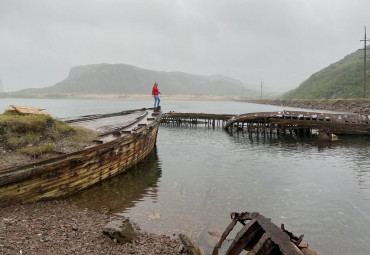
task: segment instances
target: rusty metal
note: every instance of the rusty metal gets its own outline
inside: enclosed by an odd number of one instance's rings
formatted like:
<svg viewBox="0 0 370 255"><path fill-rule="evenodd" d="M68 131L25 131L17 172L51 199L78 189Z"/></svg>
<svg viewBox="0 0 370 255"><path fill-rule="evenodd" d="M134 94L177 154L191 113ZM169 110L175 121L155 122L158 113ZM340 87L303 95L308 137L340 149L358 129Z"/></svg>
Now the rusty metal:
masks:
<svg viewBox="0 0 370 255"><path fill-rule="evenodd" d="M232 220L228 227L226 228L219 241L214 248L212 255L218 255L218 251L229 234L238 222L239 222L245 226L239 231L226 252L225 255L234 255L241 254L244 250L249 251L248 255L258 254L259 255L293 255L312 254L316 254L316 252L308 249L308 244L300 245L303 235L298 238L293 234L285 229L283 224L281 229L271 222L271 220L258 213L242 212L244 213L232 213L231 216Z"/></svg>
<svg viewBox="0 0 370 255"><path fill-rule="evenodd" d="M91 127L97 130L101 134L95 145L77 152L61 155L54 158L35 163L4 169L0 169L0 206L3 206L16 203L25 203L65 196L79 191L104 180L124 172L130 167L134 165L140 161L150 153L154 147L156 140L158 128L162 115L160 111L155 112L152 108L123 112L115 114L91 115L67 121L76 125ZM134 117L129 118L130 115Z"/></svg>

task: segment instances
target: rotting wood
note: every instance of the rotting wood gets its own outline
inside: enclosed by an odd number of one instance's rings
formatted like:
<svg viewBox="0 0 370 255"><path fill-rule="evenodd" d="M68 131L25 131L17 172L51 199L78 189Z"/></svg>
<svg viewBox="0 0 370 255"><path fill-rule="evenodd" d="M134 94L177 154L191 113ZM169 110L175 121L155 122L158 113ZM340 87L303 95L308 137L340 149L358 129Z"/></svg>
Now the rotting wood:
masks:
<svg viewBox="0 0 370 255"><path fill-rule="evenodd" d="M321 130L327 130L330 134L361 135L370 135L370 115L350 114L345 113L339 114L296 111L289 111L285 110L277 112L265 112L249 113L235 116L230 114L216 114L194 113L183 113L173 112L165 113L161 122L164 125L182 126L183 125L192 127L197 124L205 124L205 127L221 127L231 132L235 130L238 132L246 130L249 134L255 132L259 135L272 135L274 132L279 135L293 134L304 137L311 136L313 132L317 133ZM217 125L212 125L209 123L217 123ZM268 128L269 132L266 132Z"/></svg>
<svg viewBox="0 0 370 255"><path fill-rule="evenodd" d="M370 135L370 116L357 114L343 114L323 113L292 111L282 111L280 112L267 112L251 113L235 116L228 120L225 126L225 129L229 129L236 125L239 121L248 121L254 125L265 124L276 126L284 126L285 130L294 129L330 129L333 133L344 134L361 134ZM280 131L284 133L284 130Z"/></svg>
<svg viewBox="0 0 370 255"><path fill-rule="evenodd" d="M29 114L40 114L47 115L49 116L50 114L46 112L43 111L46 109L30 107L25 106L21 106L9 105L9 108L12 108L17 112L24 115Z"/></svg>
<svg viewBox="0 0 370 255"><path fill-rule="evenodd" d="M136 122L129 125L125 125L122 130L116 131L116 135L112 135L110 131L103 133L108 134L106 137L100 137L102 141L93 146L77 152L58 156L54 158L36 163L5 169L0 169L0 206L4 206L20 202L24 203L55 198L68 195L124 172L130 167L136 164L150 153L154 147L156 140L158 128L161 117L161 112L156 112L157 117L150 121L143 117L147 115L155 112L151 109L146 109L147 113L143 114L139 113L140 117L136 119ZM88 121L97 121L98 115L81 117L79 122ZM127 112L121 112L120 115L125 116ZM101 119L108 115L100 115ZM78 121L71 121L71 123L78 123ZM133 128L137 131L132 132ZM142 109L137 111L142 112ZM114 116L110 114L107 116Z"/></svg>
<svg viewBox="0 0 370 255"><path fill-rule="evenodd" d="M258 213L242 212L244 213L232 213L231 216L232 220L228 227L226 228L219 241L214 248L212 255L218 255L218 251L224 241L237 223L238 222L245 226L237 233L235 238L225 254L228 255L235 255L240 254L244 250L249 251L247 255L252 255L256 254L261 255L291 255L316 254L315 251L308 249L308 244L301 245L303 234L299 238L285 229L283 224L280 228L271 222L271 220Z"/></svg>
<svg viewBox="0 0 370 255"><path fill-rule="evenodd" d="M226 114L217 114L195 113L184 113L174 112L164 113L161 123L164 125L171 125L176 126L187 125L191 126L199 124L203 124L207 127L211 127L214 128L219 127L223 127L226 121L232 117L234 115Z"/></svg>
<svg viewBox="0 0 370 255"><path fill-rule="evenodd" d="M186 249L188 253L188 254L193 255L203 255L204 253L202 248L198 247L195 246L188 236L187 236L183 234L179 234L179 237L182 243Z"/></svg>

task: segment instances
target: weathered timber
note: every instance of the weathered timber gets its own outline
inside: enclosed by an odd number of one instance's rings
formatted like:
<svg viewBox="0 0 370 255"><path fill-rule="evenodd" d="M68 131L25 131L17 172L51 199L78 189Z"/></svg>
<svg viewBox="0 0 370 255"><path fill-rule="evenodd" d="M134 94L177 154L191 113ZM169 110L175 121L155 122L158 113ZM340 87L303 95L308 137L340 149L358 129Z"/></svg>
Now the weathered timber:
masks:
<svg viewBox="0 0 370 255"><path fill-rule="evenodd" d="M235 116L227 121L224 127L227 130L231 131L235 128L237 130L243 130L246 124L248 132L256 128L258 133L258 131L261 125L264 130L270 127L270 133L272 129L276 128L278 134L285 134L286 131L294 130L299 136L304 136L309 134L313 130L325 130L330 133L341 134L370 135L370 116L367 115L351 114L317 113L313 112L289 111L283 111L279 112L269 112L249 113Z"/></svg>
<svg viewBox="0 0 370 255"><path fill-rule="evenodd" d="M255 132L258 135L271 135L274 133L278 135L293 134L300 137L304 137L322 133L331 136L332 134L359 135L370 135L370 115L349 114L345 113L341 114L294 111L285 111L276 112L265 112L249 113L236 116L229 114L185 113L171 112L163 114L161 125L182 126L191 126L202 125L213 128L221 127L228 131L246 132L251 133Z"/></svg>
<svg viewBox="0 0 370 255"><path fill-rule="evenodd" d="M201 247L196 247L190 239L189 237L183 234L179 234L179 237L182 243L186 249L188 253L188 254L193 255L203 255L204 253Z"/></svg>
<svg viewBox="0 0 370 255"><path fill-rule="evenodd" d="M9 107L14 109L17 112L23 115L32 114L36 114L51 115L48 113L43 111L46 109L30 107L21 106L9 105Z"/></svg>
<svg viewBox="0 0 370 255"><path fill-rule="evenodd" d="M228 255L235 255L240 254L245 250L250 252L246 254L251 255L255 254L262 255L293 255L316 254L316 252L308 249L308 244L300 245L303 237L303 234L298 238L284 228L284 225L280 228L271 222L271 220L258 213L242 212L244 213L232 213L231 216L232 220L228 227L226 228L219 241L214 248L212 255L217 255L219 249L226 238L235 226L238 221L244 226L237 234L232 243L229 247L225 254Z"/></svg>
<svg viewBox="0 0 370 255"><path fill-rule="evenodd" d="M141 109L113 114L99 115L90 115L67 121L75 125L84 126L97 130L100 134L100 138L96 145L87 148L83 150L72 153L61 155L54 158L35 163L4 169L0 169L0 206L4 206L16 203L25 203L61 197L72 194L104 180L112 177L124 172L147 156L153 149L155 144L159 125L162 115L160 111L153 109ZM148 120L147 116L152 116L156 116Z"/></svg>
<svg viewBox="0 0 370 255"><path fill-rule="evenodd" d="M187 125L193 125L204 124L205 126L212 127L223 127L227 120L228 120L234 116L235 115L227 114L217 114L195 113L184 113L174 112L164 113L161 123L165 125L172 125L176 126Z"/></svg>

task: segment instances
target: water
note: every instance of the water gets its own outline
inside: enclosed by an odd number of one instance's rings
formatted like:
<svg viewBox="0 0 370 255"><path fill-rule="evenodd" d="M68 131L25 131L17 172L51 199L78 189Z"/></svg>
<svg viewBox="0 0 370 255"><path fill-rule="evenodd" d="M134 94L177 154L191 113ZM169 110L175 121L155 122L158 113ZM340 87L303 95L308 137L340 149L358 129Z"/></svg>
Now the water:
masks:
<svg viewBox="0 0 370 255"><path fill-rule="evenodd" d="M277 225L284 223L286 228L297 235L305 234L304 240L320 254L370 254L370 137L343 137L326 147L320 147L313 139L276 138L267 138L238 134L231 135L220 129L161 126L158 135L156 148L145 161L135 167L129 173L107 181L70 198L71 203L97 210L104 208L127 216L140 225L143 230L171 235L181 233L187 234L210 253L217 240L209 235L208 231L216 230L222 232L230 222L230 212L256 211L270 218ZM0 99L0 110L5 108L10 104L26 105L45 108L55 116L62 117L96 113L111 112L152 106L152 101L97 101L59 100L22 100ZM290 108L231 102L206 102L172 101L161 104L163 111L222 113L242 113L260 111L277 111Z"/></svg>

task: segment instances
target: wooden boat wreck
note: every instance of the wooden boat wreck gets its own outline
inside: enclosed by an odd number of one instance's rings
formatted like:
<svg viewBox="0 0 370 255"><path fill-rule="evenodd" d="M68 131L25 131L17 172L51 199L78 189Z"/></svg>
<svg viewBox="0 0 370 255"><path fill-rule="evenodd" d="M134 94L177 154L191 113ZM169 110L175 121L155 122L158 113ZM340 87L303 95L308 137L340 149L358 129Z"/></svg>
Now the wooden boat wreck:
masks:
<svg viewBox="0 0 370 255"><path fill-rule="evenodd" d="M223 233L219 241L214 248L212 255L217 255L222 244L238 222L244 226L242 228L237 234L233 241L224 255L235 255L240 254L244 251L248 251L247 255L318 255L315 251L309 249L307 243L302 241L303 235L298 237L286 230L283 223L280 228L271 222L271 220L256 212L251 213L247 212L239 213L233 212L231 215L232 220Z"/></svg>
<svg viewBox="0 0 370 255"><path fill-rule="evenodd" d="M95 130L99 133L99 139L94 141L95 144L79 151L62 155L35 163L2 169L0 168L0 206L4 206L17 203L26 203L57 198L70 195L102 181L122 173L146 157L154 149L159 125L162 115L160 109L150 109L123 111L118 113L90 115L64 120L71 125L80 126Z"/></svg>

